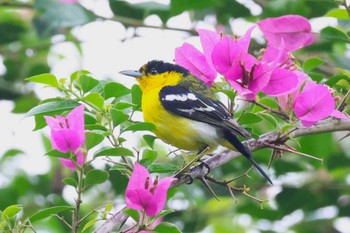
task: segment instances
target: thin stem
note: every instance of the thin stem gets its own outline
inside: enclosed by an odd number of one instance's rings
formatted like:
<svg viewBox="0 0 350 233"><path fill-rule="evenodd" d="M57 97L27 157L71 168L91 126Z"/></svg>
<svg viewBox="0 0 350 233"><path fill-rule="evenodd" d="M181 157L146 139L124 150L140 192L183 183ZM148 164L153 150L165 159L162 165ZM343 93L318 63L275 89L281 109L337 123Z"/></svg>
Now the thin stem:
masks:
<svg viewBox="0 0 350 233"><path fill-rule="evenodd" d="M347 101L350 95L350 90L348 90L348 91L343 98L340 103L338 107L337 108L338 111L343 111L346 105L346 101Z"/></svg>
<svg viewBox="0 0 350 233"><path fill-rule="evenodd" d="M77 192L77 199L75 200L76 204L76 207L74 212L73 215L72 231L73 233L77 233L81 222L80 219L80 207L82 202L81 197L83 190L83 168L81 169L78 168L77 170L78 180L78 185L76 190Z"/></svg>
<svg viewBox="0 0 350 233"><path fill-rule="evenodd" d="M343 0L343 4L342 4L346 9L349 17L350 19L350 6L348 5L347 4L346 0Z"/></svg>
<svg viewBox="0 0 350 233"><path fill-rule="evenodd" d="M56 217L61 221L71 229L72 229L72 226L64 219L65 218L60 216L57 214L52 215Z"/></svg>
<svg viewBox="0 0 350 233"><path fill-rule="evenodd" d="M259 103L255 101L249 101L251 102L258 106L263 108L270 112L274 113L280 116L283 120L287 121L289 120L289 116L285 113L281 111L278 111L267 106L263 104Z"/></svg>

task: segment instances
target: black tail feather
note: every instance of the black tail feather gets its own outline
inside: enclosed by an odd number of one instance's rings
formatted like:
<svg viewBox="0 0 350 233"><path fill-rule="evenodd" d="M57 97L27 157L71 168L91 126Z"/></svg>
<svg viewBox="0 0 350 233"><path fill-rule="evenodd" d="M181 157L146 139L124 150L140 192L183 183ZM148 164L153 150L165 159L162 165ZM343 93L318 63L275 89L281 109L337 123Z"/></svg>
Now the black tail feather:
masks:
<svg viewBox="0 0 350 233"><path fill-rule="evenodd" d="M225 139L229 141L237 150L239 152L247 158L257 169L265 178L269 183L273 184L271 180L265 172L256 162L253 158L251 153L238 139L234 134L229 131L224 131L224 135Z"/></svg>

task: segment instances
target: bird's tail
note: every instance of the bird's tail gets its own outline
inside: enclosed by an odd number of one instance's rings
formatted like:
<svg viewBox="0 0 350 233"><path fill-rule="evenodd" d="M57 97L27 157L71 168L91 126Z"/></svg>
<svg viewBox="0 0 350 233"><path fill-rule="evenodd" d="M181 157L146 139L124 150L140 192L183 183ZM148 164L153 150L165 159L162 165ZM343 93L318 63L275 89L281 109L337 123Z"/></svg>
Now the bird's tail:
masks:
<svg viewBox="0 0 350 233"><path fill-rule="evenodd" d="M272 182L268 176L265 172L257 163L253 158L251 153L248 148L245 147L238 139L236 135L235 135L231 132L227 130L224 131L224 136L226 140L236 148L238 152L239 152L247 158L258 170L265 178L270 183L272 184Z"/></svg>

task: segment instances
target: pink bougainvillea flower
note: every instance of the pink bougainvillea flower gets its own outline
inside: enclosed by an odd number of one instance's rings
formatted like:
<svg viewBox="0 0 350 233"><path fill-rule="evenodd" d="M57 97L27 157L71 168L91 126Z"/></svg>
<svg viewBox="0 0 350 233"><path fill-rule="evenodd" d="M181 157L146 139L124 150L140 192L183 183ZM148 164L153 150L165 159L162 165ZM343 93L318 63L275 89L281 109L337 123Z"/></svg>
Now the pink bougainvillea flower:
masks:
<svg viewBox="0 0 350 233"><path fill-rule="evenodd" d="M211 68L206 59L204 54L200 52L200 51L190 44L186 43L184 43L181 47L177 48L176 47L175 56L175 62L189 70L189 71L203 81L209 86L211 86L217 75L216 71L215 70Z"/></svg>
<svg viewBox="0 0 350 233"><path fill-rule="evenodd" d="M75 162L70 159L63 158L59 158L59 159L64 166L68 168L71 168L74 172L76 168L76 166ZM82 151L78 151L74 154L76 154L76 163L80 166L82 166L84 162L84 158L85 158L83 153Z"/></svg>
<svg viewBox="0 0 350 233"><path fill-rule="evenodd" d="M310 24L306 18L295 15L289 15L277 18L270 18L257 23L267 39L268 45L263 54L262 58L258 59L248 52L252 32L256 27L256 25L250 27L246 33L240 38L236 37L224 36L211 31L202 29L198 31L203 49L204 54L191 45L185 44L176 50L175 59L176 63L183 66L211 86L218 73L222 75L239 94L249 100L254 100L257 93L261 91L266 94L272 96L279 96L288 94L294 91L299 82L299 74L296 66L292 59L291 52L313 42L313 37Z"/></svg>
<svg viewBox="0 0 350 233"><path fill-rule="evenodd" d="M268 84L261 90L266 94L267 94L271 96L277 96L285 94L290 93L296 86L298 82L298 78L296 74L293 72L289 70L281 68L276 68L272 70Z"/></svg>
<svg viewBox="0 0 350 233"><path fill-rule="evenodd" d="M257 23L261 31L262 31L268 42L270 44L277 48L281 45L283 39L287 50L291 52L303 47L307 46L313 43L315 39L311 31L311 25L307 19L301 16L297 15L287 15L281 17L273 18L269 18L261 21Z"/></svg>
<svg viewBox="0 0 350 233"><path fill-rule="evenodd" d="M220 36L216 33L209 30L203 29L198 30L200 38L201 44L203 49L203 53L201 52L193 46L187 43L184 43L183 46L176 48L175 53L175 62L180 65L188 69L192 73L202 80L209 86L211 86L217 76L217 73L213 65L211 60L211 56L212 50L216 43L220 40Z"/></svg>
<svg viewBox="0 0 350 233"><path fill-rule="evenodd" d="M138 163L136 161L133 172L126 189L126 203L127 207L137 210L144 210L147 216L151 217L156 215L163 209L165 205L167 192L171 184L177 178L168 177L158 180L158 177L153 181L147 169Z"/></svg>
<svg viewBox="0 0 350 233"><path fill-rule="evenodd" d="M297 76L298 80L298 82L294 89L292 89L290 93L278 96L277 97L278 102L280 107L285 110L288 111L293 109L294 108L294 104L296 99L300 93L301 86L303 85L306 80L308 76L307 74L297 70L296 69L293 73Z"/></svg>
<svg viewBox="0 0 350 233"><path fill-rule="evenodd" d="M67 116L68 117L56 116L55 118L50 116L45 116L45 119L51 131L51 140L52 148L63 153L67 153L69 151L76 153L77 159L77 164L82 165L84 158L83 154L78 151L82 146L85 142L84 121L84 105L80 105L71 111ZM75 168L74 162L68 159L60 158L64 166L71 168Z"/></svg>
<svg viewBox="0 0 350 233"><path fill-rule="evenodd" d="M335 109L335 101L327 85L316 84L313 80L306 83L306 84L303 90L300 95L296 98L294 106L294 112L299 119L300 119L302 123L305 127L309 127L313 125L319 121L327 117L331 116L344 119L347 118L345 114L343 114Z"/></svg>

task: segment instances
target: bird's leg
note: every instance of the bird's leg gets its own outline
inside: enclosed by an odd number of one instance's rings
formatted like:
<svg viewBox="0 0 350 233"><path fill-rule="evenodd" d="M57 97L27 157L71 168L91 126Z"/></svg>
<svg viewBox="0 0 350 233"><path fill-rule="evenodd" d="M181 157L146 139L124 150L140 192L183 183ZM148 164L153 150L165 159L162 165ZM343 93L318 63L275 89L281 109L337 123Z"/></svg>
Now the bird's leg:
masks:
<svg viewBox="0 0 350 233"><path fill-rule="evenodd" d="M206 147L202 150L198 152L195 158L183 167L180 171L175 174L175 177L180 177L184 172L188 171L191 166L202 158L210 148L209 147L208 145L207 147Z"/></svg>

